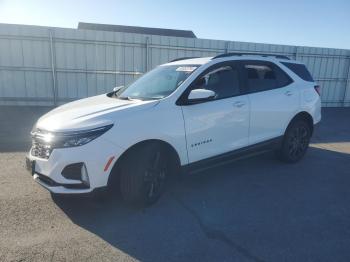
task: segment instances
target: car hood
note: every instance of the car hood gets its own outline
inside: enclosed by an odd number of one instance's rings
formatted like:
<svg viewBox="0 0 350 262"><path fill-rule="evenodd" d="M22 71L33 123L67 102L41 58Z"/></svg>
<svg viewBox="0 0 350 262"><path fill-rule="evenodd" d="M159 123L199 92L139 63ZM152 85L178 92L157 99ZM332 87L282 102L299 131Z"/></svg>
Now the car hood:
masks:
<svg viewBox="0 0 350 262"><path fill-rule="evenodd" d="M159 101L123 100L109 97L105 94L75 101L56 108L41 117L37 122L35 127L39 129L55 132L64 132L84 130L99 127L110 124L113 124L117 117L117 115L120 111L131 110L143 110L147 108L155 106Z"/></svg>

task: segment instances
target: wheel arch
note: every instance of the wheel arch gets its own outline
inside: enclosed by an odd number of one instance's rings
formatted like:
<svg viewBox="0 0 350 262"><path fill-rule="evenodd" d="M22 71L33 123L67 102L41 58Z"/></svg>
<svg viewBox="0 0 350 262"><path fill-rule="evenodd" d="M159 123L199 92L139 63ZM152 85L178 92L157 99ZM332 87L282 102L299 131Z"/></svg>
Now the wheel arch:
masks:
<svg viewBox="0 0 350 262"><path fill-rule="evenodd" d="M305 120L308 124L310 128L312 136L314 127L313 122L313 118L311 114L305 111L302 111L298 113L290 120L288 125L284 132L286 132L292 123L298 120Z"/></svg>
<svg viewBox="0 0 350 262"><path fill-rule="evenodd" d="M120 168L122 163L133 152L139 148L153 144L156 144L161 146L167 153L171 160L172 167L176 169L180 168L181 164L180 157L176 149L169 143L163 140L157 139L148 139L146 140L140 141L134 144L124 151L114 164L109 175L108 180L107 186L109 186L114 182L119 182Z"/></svg>

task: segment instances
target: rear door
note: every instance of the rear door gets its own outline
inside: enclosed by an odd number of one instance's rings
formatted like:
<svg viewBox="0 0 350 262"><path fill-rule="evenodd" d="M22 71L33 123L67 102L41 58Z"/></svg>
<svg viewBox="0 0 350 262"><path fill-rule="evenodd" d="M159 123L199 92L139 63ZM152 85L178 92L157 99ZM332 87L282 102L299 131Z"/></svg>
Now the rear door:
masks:
<svg viewBox="0 0 350 262"><path fill-rule="evenodd" d="M209 101L182 106L185 125L189 162L193 162L221 154L247 145L248 141L249 117L249 103L247 95L242 94L240 77L241 75L241 69L239 65L232 62L227 62L214 65L200 75L183 95L187 98L190 90L201 88L202 89L208 89L213 91L217 94L214 99Z"/></svg>
<svg viewBox="0 0 350 262"><path fill-rule="evenodd" d="M299 94L297 86L289 76L280 68L275 64L271 62L259 61L244 61L242 65L246 79L245 85L246 85L250 102L250 121L249 144L254 144L283 135L286 127L289 121L296 113L299 107Z"/></svg>

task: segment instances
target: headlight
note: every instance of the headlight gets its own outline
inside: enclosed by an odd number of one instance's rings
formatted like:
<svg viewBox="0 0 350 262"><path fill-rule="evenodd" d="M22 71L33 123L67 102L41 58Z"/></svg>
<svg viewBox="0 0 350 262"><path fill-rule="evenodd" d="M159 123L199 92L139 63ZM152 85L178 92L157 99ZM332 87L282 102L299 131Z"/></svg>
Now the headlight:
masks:
<svg viewBox="0 0 350 262"><path fill-rule="evenodd" d="M84 145L90 142L103 134L111 128L113 124L89 130L70 132L49 132L41 130L35 129L37 130L32 131L33 142L37 142L45 146L50 148L51 150L55 148L74 147Z"/></svg>
<svg viewBox="0 0 350 262"><path fill-rule="evenodd" d="M57 133L51 134L50 132L46 137L46 138L48 142L52 141L52 144L54 148L70 147L74 147L84 145L90 142L96 138L100 136L110 129L113 125L109 125L107 126L106 126L94 129L77 132Z"/></svg>

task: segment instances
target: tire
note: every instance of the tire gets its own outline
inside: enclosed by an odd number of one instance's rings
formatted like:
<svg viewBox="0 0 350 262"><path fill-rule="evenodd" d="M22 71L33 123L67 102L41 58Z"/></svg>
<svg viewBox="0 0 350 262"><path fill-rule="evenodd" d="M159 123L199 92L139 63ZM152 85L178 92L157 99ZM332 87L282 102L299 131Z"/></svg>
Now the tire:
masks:
<svg viewBox="0 0 350 262"><path fill-rule="evenodd" d="M279 158L283 161L289 163L295 163L302 159L306 152L308 148L311 136L311 129L309 125L306 121L302 120L296 120L291 123L286 132L283 138L282 144L280 149L277 153Z"/></svg>
<svg viewBox="0 0 350 262"><path fill-rule="evenodd" d="M124 161L121 167L120 186L120 190L122 197L126 202L139 206L148 206L156 202L163 193L169 168L169 161L164 149L160 145L154 144L152 145L144 145L132 151Z"/></svg>

